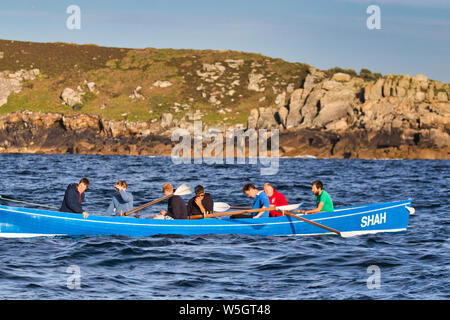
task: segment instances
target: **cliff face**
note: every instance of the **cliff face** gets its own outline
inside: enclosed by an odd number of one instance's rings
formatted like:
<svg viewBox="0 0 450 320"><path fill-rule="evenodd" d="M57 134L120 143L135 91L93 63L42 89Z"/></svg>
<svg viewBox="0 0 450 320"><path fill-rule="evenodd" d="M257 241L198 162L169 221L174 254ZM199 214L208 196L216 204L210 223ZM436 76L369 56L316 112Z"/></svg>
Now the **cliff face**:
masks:
<svg viewBox="0 0 450 320"><path fill-rule="evenodd" d="M143 154L170 155L173 144L169 139L174 129L181 128L193 132L195 120L202 120L203 128L236 129L280 129L280 156L312 155L320 157L357 158L450 158L450 85L429 79L425 76L391 75L383 76L362 69L359 75L351 70L335 69L324 71L299 63L292 63L255 54L231 51L154 49L150 48L137 50L99 47L92 45L79 46L61 43L42 44L0 40L0 152L83 153L112 154Z"/></svg>
<svg viewBox="0 0 450 320"><path fill-rule="evenodd" d="M173 145L169 137L158 134L154 124L148 123L131 123L124 121L104 121L99 116L81 115L67 117L60 114L25 112L14 112L0 117L0 152L17 153L49 153L54 154L59 153L104 154L137 155L170 155Z"/></svg>
<svg viewBox="0 0 450 320"><path fill-rule="evenodd" d="M281 128L283 133L281 144L286 155L308 154L321 156L371 158L448 158L450 154L450 106L448 101L449 85L429 80L425 75L417 75L413 77L406 75L389 75L376 81L368 81L342 73L337 73L330 77L320 70L313 70L307 77L303 88L299 88L292 93L286 104L282 103L278 108L268 108L252 109L248 122L248 128Z"/></svg>

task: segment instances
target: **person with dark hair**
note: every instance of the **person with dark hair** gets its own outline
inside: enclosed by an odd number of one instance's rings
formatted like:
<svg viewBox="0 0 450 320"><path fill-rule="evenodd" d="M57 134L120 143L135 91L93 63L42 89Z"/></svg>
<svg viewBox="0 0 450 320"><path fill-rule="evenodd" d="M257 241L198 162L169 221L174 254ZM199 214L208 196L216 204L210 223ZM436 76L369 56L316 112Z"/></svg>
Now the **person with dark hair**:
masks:
<svg viewBox="0 0 450 320"><path fill-rule="evenodd" d="M268 196L262 191L257 190L255 186L253 184L249 183L243 187L243 193L247 195L249 197L254 199L252 207L252 209L266 208L270 208L270 204ZM269 215L268 211L263 211L256 213L252 218L268 217Z"/></svg>
<svg viewBox="0 0 450 320"><path fill-rule="evenodd" d="M109 215L118 215L123 216L127 212L133 209L133 197L131 193L127 191L127 185L126 181L120 180L114 186L116 193L113 197L108 208L106 212Z"/></svg>
<svg viewBox="0 0 450 320"><path fill-rule="evenodd" d="M65 192L64 198L62 202L61 207L59 211L63 212L83 214L83 217L86 218L88 217L88 213L83 210L82 205L85 198L85 194L84 193L87 189L90 183L90 182L87 178L83 178L77 183L73 183L68 186Z"/></svg>
<svg viewBox="0 0 450 320"><path fill-rule="evenodd" d="M204 215L209 213L213 213L214 203L210 194L205 192L204 187L199 185L195 187L195 192L196 196L190 199L187 206L188 216L197 215Z"/></svg>
<svg viewBox="0 0 450 320"><path fill-rule="evenodd" d="M315 200L317 205L317 208L311 210L305 211L304 210L300 211L300 213L307 214L311 214L321 212L333 212L334 208L332 200L328 193L324 190L323 189L323 183L319 180L317 180L312 183L312 191L315 196Z"/></svg>

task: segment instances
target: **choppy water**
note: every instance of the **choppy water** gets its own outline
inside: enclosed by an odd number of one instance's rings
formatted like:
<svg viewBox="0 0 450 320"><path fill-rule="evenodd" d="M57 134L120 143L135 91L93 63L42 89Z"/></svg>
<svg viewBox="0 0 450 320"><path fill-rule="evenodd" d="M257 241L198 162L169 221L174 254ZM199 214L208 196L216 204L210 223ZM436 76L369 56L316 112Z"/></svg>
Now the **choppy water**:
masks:
<svg viewBox="0 0 450 320"><path fill-rule="evenodd" d="M261 176L259 167L250 165L173 165L170 158L146 157L68 155L4 155L0 156L0 194L6 197L55 206L60 205L66 186L84 176L91 180L84 207L90 213L102 214L114 193L113 184L120 179L126 180L134 197L136 206L161 197L161 185L168 180L176 186L186 182L204 185L216 200L239 206L248 205L251 201L242 194L242 186L249 181L260 187L269 180L293 203L305 201L304 208L313 207L314 203L310 185L313 180L321 179L334 201L336 207L407 199L412 197L416 215L411 217L407 233L370 235L350 238L340 238L336 236L305 237L205 236L160 236L141 238L113 237L95 237L19 239L0 239L0 299L306 299L449 299L450 216L450 161L396 160L353 160L281 159L279 173L273 176ZM372 281L374 274L367 268L374 265L379 267L379 282ZM145 213L150 215L165 207L164 202ZM369 289L375 282L380 288Z"/></svg>

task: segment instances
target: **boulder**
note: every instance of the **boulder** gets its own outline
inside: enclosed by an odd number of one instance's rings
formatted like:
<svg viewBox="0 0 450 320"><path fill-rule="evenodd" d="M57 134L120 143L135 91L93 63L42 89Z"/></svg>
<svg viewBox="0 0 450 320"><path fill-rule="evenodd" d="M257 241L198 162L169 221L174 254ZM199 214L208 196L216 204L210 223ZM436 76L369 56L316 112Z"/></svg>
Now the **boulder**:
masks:
<svg viewBox="0 0 450 320"><path fill-rule="evenodd" d="M283 106L285 105L286 93L287 92L284 92L278 95L277 96L275 100L275 104L278 106Z"/></svg>
<svg viewBox="0 0 450 320"><path fill-rule="evenodd" d="M263 92L265 91L265 87L262 85L266 80L262 74L251 73L250 75L249 73L249 79L248 90L253 91L259 92Z"/></svg>
<svg viewBox="0 0 450 320"><path fill-rule="evenodd" d="M245 64L243 59L235 59L237 60L230 59L226 59L225 61L228 65L229 67L234 69L238 69Z"/></svg>
<svg viewBox="0 0 450 320"><path fill-rule="evenodd" d="M306 92L310 92L303 89L296 89L292 94L289 103L289 112L285 122L283 124L286 128L290 128L297 127L300 123L302 119L301 111L300 111L303 106L305 102L306 94Z"/></svg>
<svg viewBox="0 0 450 320"><path fill-rule="evenodd" d="M0 106L1 106L7 103L8 96L12 93L18 93L22 90L22 86L19 80L10 78L5 76L5 73L1 72L0 73Z"/></svg>
<svg viewBox="0 0 450 320"><path fill-rule="evenodd" d="M351 80L351 76L349 74L343 73L335 73L332 78L332 80L340 82L347 82Z"/></svg>
<svg viewBox="0 0 450 320"><path fill-rule="evenodd" d="M138 86L129 97L133 100L145 100L145 98L141 93L142 87L140 86Z"/></svg>
<svg viewBox="0 0 450 320"><path fill-rule="evenodd" d="M277 113L278 115L278 119L281 125L282 124L286 129L287 124L287 120L289 112L289 111L285 106L281 106L283 107L280 107Z"/></svg>
<svg viewBox="0 0 450 320"><path fill-rule="evenodd" d="M372 83L368 84L364 89L364 101L368 101L381 99L383 96L382 91L383 89L384 79L380 78L374 84Z"/></svg>
<svg viewBox="0 0 450 320"><path fill-rule="evenodd" d="M322 71L319 70L315 68L310 68L309 72L311 72L306 76L305 81L303 87L305 90L309 90L313 88L317 83L319 83L326 78L326 74Z"/></svg>
<svg viewBox="0 0 450 320"><path fill-rule="evenodd" d="M77 105L81 105L83 104L82 97L84 94L84 92L76 90L74 90L71 88L65 88L61 94L60 98L63 100L63 103L72 108L76 106Z"/></svg>
<svg viewBox="0 0 450 320"><path fill-rule="evenodd" d="M259 112L258 109L251 109L250 114L247 121L247 129L255 129L257 128L257 124L259 116Z"/></svg>
<svg viewBox="0 0 450 320"><path fill-rule="evenodd" d="M172 83L169 81L157 81L153 83L153 86L161 88L166 88L172 86Z"/></svg>
<svg viewBox="0 0 450 320"><path fill-rule="evenodd" d="M446 92L441 92L443 91L439 92L438 92L436 97L438 101L443 102L447 102L448 100L448 96Z"/></svg>
<svg viewBox="0 0 450 320"><path fill-rule="evenodd" d="M173 124L173 115L170 113L163 113L161 119L161 124L160 124L162 128L168 128L172 126Z"/></svg>
<svg viewBox="0 0 450 320"><path fill-rule="evenodd" d="M96 90L96 86L95 82L86 82L86 86L87 86L89 91L93 93L98 94L98 91Z"/></svg>
<svg viewBox="0 0 450 320"><path fill-rule="evenodd" d="M426 75L422 74L418 74L416 75L412 78L414 82L415 81L428 81L428 77Z"/></svg>
<svg viewBox="0 0 450 320"><path fill-rule="evenodd" d="M266 108L261 107L260 109L259 107L259 118L258 118L256 127L259 129L270 129L275 127L279 127L274 116L274 112L273 108L270 107Z"/></svg>
<svg viewBox="0 0 450 320"><path fill-rule="evenodd" d="M426 96L425 92L419 91L417 93L416 91L415 99L417 102L421 102L425 100Z"/></svg>

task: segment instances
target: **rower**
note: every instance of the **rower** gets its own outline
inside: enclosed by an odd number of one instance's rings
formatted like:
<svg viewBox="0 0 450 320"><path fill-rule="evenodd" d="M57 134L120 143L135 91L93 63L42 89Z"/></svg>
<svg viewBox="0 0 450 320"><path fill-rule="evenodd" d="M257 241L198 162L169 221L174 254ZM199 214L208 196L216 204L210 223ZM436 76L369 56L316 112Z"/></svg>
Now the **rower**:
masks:
<svg viewBox="0 0 450 320"><path fill-rule="evenodd" d="M152 219L163 219L167 220L180 219L187 219L187 209L184 200L178 195L174 195L169 198L167 211L165 210L161 210L160 214L152 217ZM165 196L173 195L174 189L171 183L165 183L162 187L163 192Z"/></svg>
<svg viewBox="0 0 450 320"><path fill-rule="evenodd" d="M203 215L213 213L214 207L214 203L210 194L205 192L204 187L198 184L195 188L195 197L191 198L188 202L187 208L188 216L199 215Z"/></svg>
<svg viewBox="0 0 450 320"><path fill-rule="evenodd" d="M271 183L267 183L265 184L264 185L264 191L268 197L270 205L275 207L280 206L288 205L288 202L283 194L279 192L275 189ZM275 210L276 211L270 211L269 213L269 217L276 217L284 215L280 212Z"/></svg>
<svg viewBox="0 0 450 320"><path fill-rule="evenodd" d="M310 210L305 211L303 210L299 211L300 213L307 214L311 214L321 212L333 212L334 210L333 203L331 198L328 193L324 190L323 189L323 183L319 180L317 180L312 183L312 192L314 193L317 206L317 208Z"/></svg>
<svg viewBox="0 0 450 320"><path fill-rule="evenodd" d="M114 186L116 193L113 197L111 201L109 206L106 211L108 215L118 215L122 216L124 213L129 211L133 209L133 197L132 193L127 191L127 185L126 181L119 180Z"/></svg>
<svg viewBox="0 0 450 320"><path fill-rule="evenodd" d="M76 183L69 184L65 192L64 198L61 205L60 212L64 212L82 214L85 219L88 217L88 213L82 209L82 204L85 198L85 192L89 186L90 182L87 178L81 178L78 184Z"/></svg>
<svg viewBox="0 0 450 320"><path fill-rule="evenodd" d="M252 209L267 208L271 207L270 206L269 198L268 197L263 191L259 191L253 184L249 183L243 187L243 193L247 195L248 197L253 198L254 198ZM252 217L254 218L267 217L269 216L267 211L262 211L257 213Z"/></svg>

